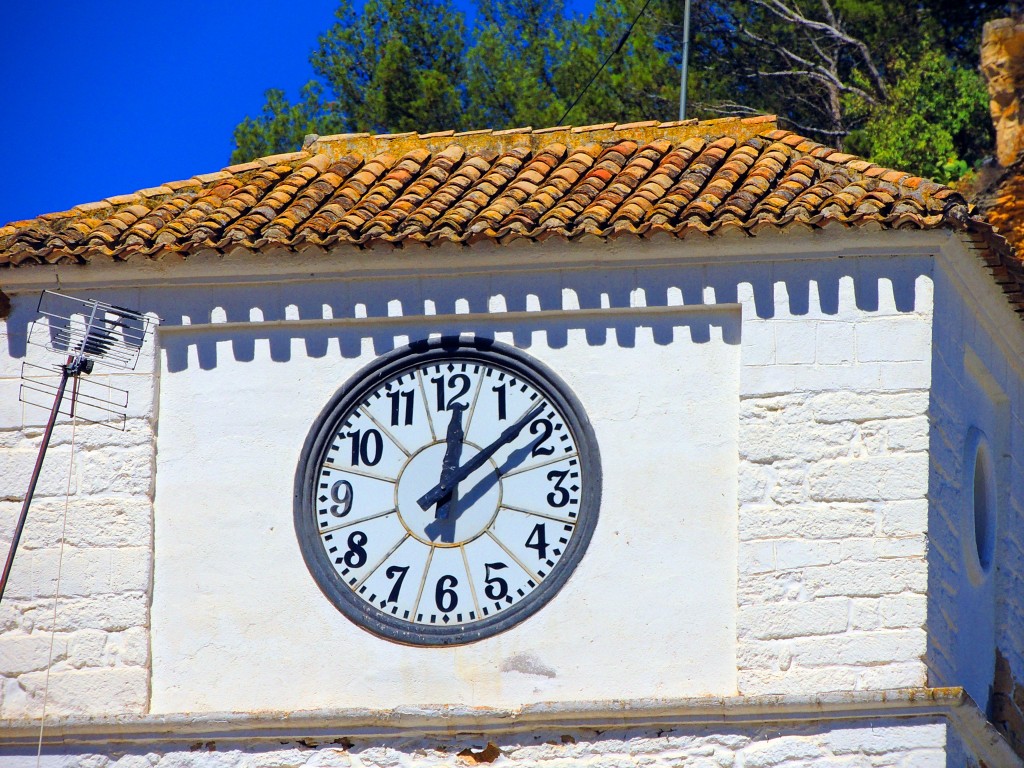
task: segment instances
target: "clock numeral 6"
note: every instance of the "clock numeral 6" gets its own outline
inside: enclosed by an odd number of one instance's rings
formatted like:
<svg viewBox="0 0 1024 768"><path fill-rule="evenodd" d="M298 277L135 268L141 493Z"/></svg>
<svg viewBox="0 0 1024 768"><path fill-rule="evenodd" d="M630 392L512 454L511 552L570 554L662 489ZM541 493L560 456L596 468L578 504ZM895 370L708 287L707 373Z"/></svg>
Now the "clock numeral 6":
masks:
<svg viewBox="0 0 1024 768"><path fill-rule="evenodd" d="M367 536L364 532L356 530L350 534L347 541L349 549L344 556L343 560L346 565L351 568L359 568L364 565L367 559L367 554L364 548L368 540Z"/></svg>
<svg viewBox="0 0 1024 768"><path fill-rule="evenodd" d="M485 593L487 597L493 600L499 600L505 597L508 593L508 585L505 580L497 576L492 576L491 569L498 570L509 568L507 564L502 562L485 564Z"/></svg>
<svg viewBox="0 0 1024 768"><path fill-rule="evenodd" d="M360 430L353 430L344 436L352 439L352 447L351 464L358 467L361 461L368 466L374 466L381 460L383 449L383 439L380 433L375 429L369 429L364 432Z"/></svg>
<svg viewBox="0 0 1024 768"><path fill-rule="evenodd" d="M445 575L438 580L435 591L435 602L438 609L443 612L449 612L455 609L458 604L458 596L453 588L459 585L456 577L451 575Z"/></svg>
<svg viewBox="0 0 1024 768"><path fill-rule="evenodd" d="M332 515L339 517L344 517L350 512L353 501L353 489L351 483L346 480L339 480L332 486L330 494L332 499L336 503L330 506L330 511Z"/></svg>

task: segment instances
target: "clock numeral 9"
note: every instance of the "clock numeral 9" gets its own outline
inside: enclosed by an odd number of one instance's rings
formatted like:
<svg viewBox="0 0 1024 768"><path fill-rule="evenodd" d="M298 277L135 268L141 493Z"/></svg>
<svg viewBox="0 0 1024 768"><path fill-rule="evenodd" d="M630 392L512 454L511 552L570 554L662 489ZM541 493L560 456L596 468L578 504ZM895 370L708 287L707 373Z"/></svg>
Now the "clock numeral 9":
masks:
<svg viewBox="0 0 1024 768"><path fill-rule="evenodd" d="M456 577L451 575L445 575L438 580L435 591L435 603L438 609L443 612L449 612L455 609L458 604L458 596L454 589L458 585L458 581Z"/></svg>
<svg viewBox="0 0 1024 768"><path fill-rule="evenodd" d="M330 493L335 504L330 506L330 511L332 515L339 517L344 517L350 512L353 501L353 489L351 483L346 480L338 480L332 487Z"/></svg>
<svg viewBox="0 0 1024 768"><path fill-rule="evenodd" d="M356 530L350 534L347 541L349 549L344 556L343 561L350 568L359 568L364 565L367 559L367 554L364 548L368 540L367 536L364 532Z"/></svg>
<svg viewBox="0 0 1024 768"><path fill-rule="evenodd" d="M387 397L391 402L391 426L399 426L401 421L405 425L413 425L413 411L415 392L414 390L403 391L396 390L387 393ZM404 401L404 419L402 419L402 401Z"/></svg>
<svg viewBox="0 0 1024 768"><path fill-rule="evenodd" d="M437 411L441 411L451 409L452 405L461 398L469 391L471 384L470 378L466 375L461 373L452 375L446 379L443 375L429 380L436 386ZM452 396L445 401L445 389L458 389Z"/></svg>
<svg viewBox="0 0 1024 768"><path fill-rule="evenodd" d="M374 466L381 460L383 449L383 440L381 435L375 428L364 431L360 430L355 430L346 434L345 437L352 439L352 447L351 464L358 467L361 461L368 466Z"/></svg>
<svg viewBox="0 0 1024 768"><path fill-rule="evenodd" d="M487 597L493 600L499 600L507 596L508 592L508 585L505 580L497 576L492 576L491 569L498 570L509 568L507 564L502 562L485 564L485 593Z"/></svg>

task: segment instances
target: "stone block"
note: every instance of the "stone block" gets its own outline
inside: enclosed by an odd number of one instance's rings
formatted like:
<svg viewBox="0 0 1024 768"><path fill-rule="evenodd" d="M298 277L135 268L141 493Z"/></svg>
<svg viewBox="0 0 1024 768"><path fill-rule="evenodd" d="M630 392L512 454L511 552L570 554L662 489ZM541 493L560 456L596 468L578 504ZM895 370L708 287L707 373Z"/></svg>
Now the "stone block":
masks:
<svg viewBox="0 0 1024 768"><path fill-rule="evenodd" d="M39 632L28 634L10 632L0 635L0 675L7 676L17 675L38 670L45 670L51 660L51 633ZM53 635L52 662L58 662L67 657L68 637L64 635Z"/></svg>
<svg viewBox="0 0 1024 768"><path fill-rule="evenodd" d="M844 561L831 565L803 569L802 574L805 586L814 597L840 596L861 597L881 596L909 592L925 593L927 586L927 566L924 560L895 559L873 562Z"/></svg>
<svg viewBox="0 0 1024 768"><path fill-rule="evenodd" d="M928 469L928 454L922 453L822 461L817 463L808 470L808 479L811 500L819 501L890 501L923 498L927 491Z"/></svg>
<svg viewBox="0 0 1024 768"><path fill-rule="evenodd" d="M849 421L860 422L872 420L918 416L927 414L929 402L928 391L918 391L889 393L879 392L852 393L844 392L829 392L812 395L807 402L815 421L826 423Z"/></svg>
<svg viewBox="0 0 1024 768"><path fill-rule="evenodd" d="M741 639L746 636L761 640L770 640L835 634L846 631L848 623L849 601L842 598L804 602L780 602L742 607L738 613L738 632Z"/></svg>
<svg viewBox="0 0 1024 768"><path fill-rule="evenodd" d="M867 362L891 361L895 362L914 361L925 361L930 359L931 337L930 324L927 317L912 315L895 317L875 318L861 322L856 325L856 345L858 361Z"/></svg>
<svg viewBox="0 0 1024 768"><path fill-rule="evenodd" d="M804 364L814 363L816 346L816 322L803 320L790 321L776 320L774 324L775 330L776 354L776 362L781 365Z"/></svg>
<svg viewBox="0 0 1024 768"><path fill-rule="evenodd" d="M55 626L59 631L73 631L83 629L98 629L106 631L119 631L134 627L148 626L149 606L147 595L140 592L114 594L90 597L76 597L62 598L59 602L55 625L52 616L52 605L39 604L27 608L25 612L39 630L48 631Z"/></svg>
<svg viewBox="0 0 1024 768"><path fill-rule="evenodd" d="M803 568L809 566L825 565L838 562L841 558L842 546L839 541L830 541L789 539L775 541L775 553L776 567L780 570L789 570Z"/></svg>
<svg viewBox="0 0 1024 768"><path fill-rule="evenodd" d="M793 639L792 644L793 662L802 667L819 667L839 665L856 666L915 661L923 659L926 645L926 634L920 629L901 630L878 630L870 632L852 632L844 635L817 638Z"/></svg>
<svg viewBox="0 0 1024 768"><path fill-rule="evenodd" d="M817 325L814 360L818 365L830 365L847 364L853 362L855 358L855 327L854 323L819 321Z"/></svg>
<svg viewBox="0 0 1024 768"><path fill-rule="evenodd" d="M91 715L144 714L148 701L148 670L138 667L109 667L105 668L61 671L52 671L49 678L47 710L65 715ZM33 672L21 676L18 681L28 693L25 712L8 711L6 699L4 717L38 716L46 674L42 672Z"/></svg>
<svg viewBox="0 0 1024 768"><path fill-rule="evenodd" d="M877 513L868 504L827 505L823 504L802 504L783 507L744 505L741 509L738 519L738 533L741 541L783 537L810 539L840 539L871 536L875 533Z"/></svg>

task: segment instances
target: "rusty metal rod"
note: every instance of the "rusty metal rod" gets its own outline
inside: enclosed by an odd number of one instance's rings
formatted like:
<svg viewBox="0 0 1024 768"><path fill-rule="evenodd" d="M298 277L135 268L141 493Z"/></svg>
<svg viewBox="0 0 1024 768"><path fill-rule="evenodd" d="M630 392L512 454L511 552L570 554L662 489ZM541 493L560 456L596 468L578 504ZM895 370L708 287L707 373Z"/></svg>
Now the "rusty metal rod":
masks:
<svg viewBox="0 0 1024 768"><path fill-rule="evenodd" d="M62 369L62 375L55 399L45 431L27 492L23 504L0 581L0 603L2 601L12 567L15 555L24 527L29 509L39 477L45 456L63 398L69 377L72 375L67 364Z"/></svg>

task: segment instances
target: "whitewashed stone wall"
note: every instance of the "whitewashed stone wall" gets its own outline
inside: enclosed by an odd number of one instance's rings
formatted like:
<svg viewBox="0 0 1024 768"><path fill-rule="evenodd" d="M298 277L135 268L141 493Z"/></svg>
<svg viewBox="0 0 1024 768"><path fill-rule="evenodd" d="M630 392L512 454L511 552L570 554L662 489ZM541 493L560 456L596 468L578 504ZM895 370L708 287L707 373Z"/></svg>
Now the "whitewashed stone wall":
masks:
<svg viewBox="0 0 1024 768"><path fill-rule="evenodd" d="M753 302L744 303L743 362L740 438L738 606L738 689L744 694L913 687L924 684L927 565L928 396L932 311L932 292L928 264L908 259L866 266L863 273L836 273L834 265L801 265L816 280L838 282L838 292L828 307L812 289L799 308L777 278L774 311L768 319L755 315Z"/></svg>
<svg viewBox="0 0 1024 768"><path fill-rule="evenodd" d="M51 757L45 753L40 763L44 768L365 768L425 768L474 765L521 766L616 768L673 768L684 765L688 768L772 768L776 766L799 766L859 768L967 768L978 764L965 753L953 729L940 719L917 721L909 725L893 717L847 724L815 723L778 728L745 727L724 729L712 727L617 730L599 734L573 729L534 732L524 736L466 737L449 740L416 738L384 742L358 739L338 739L339 743L240 744L199 741L121 748L112 753L94 752L86 748ZM5 768L35 768L35 751L30 755L4 755Z"/></svg>
<svg viewBox="0 0 1024 768"><path fill-rule="evenodd" d="M932 428L929 494L932 501L930 517L929 642L928 652L929 682L933 685L963 685L982 709L988 706L998 647L1018 682L1024 678L1024 434L1024 351L1020 339L1020 319L1007 309L999 290L978 265L950 254L943 262L936 280L935 350L930 408ZM993 564L986 572L978 568L972 512L973 496L969 442L973 431L981 433L992 450L999 491L993 502L995 524Z"/></svg>
<svg viewBox="0 0 1024 768"><path fill-rule="evenodd" d="M62 416L54 433L0 611L0 719L37 717L42 714L45 689L47 714L140 714L148 711L150 676L149 649L149 610L152 564L152 496L155 443L153 355L150 348L134 374L109 375L98 372L91 379L130 390L128 427L123 432L101 425L79 423L75 428ZM40 444L48 411L18 402L22 356L11 359L10 349L24 350L24 339L9 339L6 323L0 323L3 353L0 357L0 546L5 557ZM11 324L24 329L24 319L35 315L36 295L15 297ZM41 365L57 357L32 347L28 359ZM65 529L65 492L68 500Z"/></svg>

